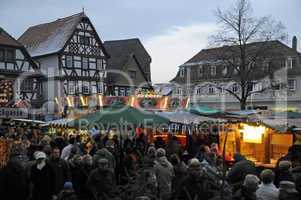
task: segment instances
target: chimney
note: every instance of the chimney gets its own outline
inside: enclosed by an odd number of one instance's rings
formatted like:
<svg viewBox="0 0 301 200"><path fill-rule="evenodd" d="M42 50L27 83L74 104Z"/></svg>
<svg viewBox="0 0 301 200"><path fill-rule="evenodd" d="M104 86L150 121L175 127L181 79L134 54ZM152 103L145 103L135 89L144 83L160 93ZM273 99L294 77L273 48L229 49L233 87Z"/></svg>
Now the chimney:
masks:
<svg viewBox="0 0 301 200"><path fill-rule="evenodd" d="M296 52L297 50L297 38L295 35L292 40L292 50L293 48Z"/></svg>

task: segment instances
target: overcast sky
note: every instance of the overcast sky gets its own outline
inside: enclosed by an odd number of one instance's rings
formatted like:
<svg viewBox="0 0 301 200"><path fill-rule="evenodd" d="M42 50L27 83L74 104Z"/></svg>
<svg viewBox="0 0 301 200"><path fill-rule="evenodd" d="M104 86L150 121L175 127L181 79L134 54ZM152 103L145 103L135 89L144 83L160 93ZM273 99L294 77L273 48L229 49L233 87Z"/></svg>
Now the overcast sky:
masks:
<svg viewBox="0 0 301 200"><path fill-rule="evenodd" d="M208 46L207 39L216 29L216 18L213 11L218 7L227 8L236 1L234 0L0 0L0 25L13 36L17 38L30 26L51 21L80 12L84 8L86 13L91 20L103 41L110 40L132 38L140 38L151 56L152 56L152 79L154 83L167 82L173 78L178 70L178 66L186 61L203 48ZM255 16L271 16L277 20L280 20L286 27L286 31L290 37L297 34L299 48L301 45L301 25L300 21L301 17L301 0L251 0Z"/></svg>

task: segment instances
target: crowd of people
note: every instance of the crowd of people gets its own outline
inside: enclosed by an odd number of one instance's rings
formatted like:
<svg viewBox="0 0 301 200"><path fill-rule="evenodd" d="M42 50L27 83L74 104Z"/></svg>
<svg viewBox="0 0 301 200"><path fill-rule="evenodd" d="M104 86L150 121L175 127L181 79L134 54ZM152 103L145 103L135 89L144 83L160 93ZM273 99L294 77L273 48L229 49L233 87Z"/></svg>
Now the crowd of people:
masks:
<svg viewBox="0 0 301 200"><path fill-rule="evenodd" d="M8 162L0 171L0 191L1 199L20 200L52 200L56 199L63 200L207 200L214 199L237 200L301 200L301 168L292 158L292 151L280 160L275 170L267 169L259 172L253 162L238 153L234 157L235 163L231 166L227 165L217 144L198 141L190 142L186 148L182 147L177 140L176 136L171 136L167 143L160 138L152 143L148 142L144 133L140 131L133 137L126 137L121 140L115 135L111 137L107 134L102 134L94 129L89 140L82 140L79 134L58 134L54 136L50 136L39 131L26 131L22 130L9 133L1 136L20 141L12 147Z"/></svg>

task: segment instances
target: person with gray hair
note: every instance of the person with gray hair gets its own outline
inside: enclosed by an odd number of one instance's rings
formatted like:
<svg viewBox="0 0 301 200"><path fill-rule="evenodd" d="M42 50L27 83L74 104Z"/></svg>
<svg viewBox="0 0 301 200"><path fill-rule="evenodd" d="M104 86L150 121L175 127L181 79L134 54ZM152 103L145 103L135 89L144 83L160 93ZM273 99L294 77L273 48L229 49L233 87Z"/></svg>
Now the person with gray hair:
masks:
<svg viewBox="0 0 301 200"><path fill-rule="evenodd" d="M296 189L295 184L294 182L288 181L281 181L279 187L279 200L300 200L300 195Z"/></svg>
<svg viewBox="0 0 301 200"><path fill-rule="evenodd" d="M233 198L233 200L242 200L240 199L249 200L256 200L256 190L258 189L259 181L260 181L258 177L257 176L252 174L247 174L249 175L246 175L242 186L235 194Z"/></svg>
<svg viewBox="0 0 301 200"><path fill-rule="evenodd" d="M157 158L155 161L154 169L157 177L159 189L160 198L163 200L167 200L170 199L172 191L172 182L174 175L174 169L171 163L167 160L165 151L163 148L159 148L158 150L157 148Z"/></svg>
<svg viewBox="0 0 301 200"><path fill-rule="evenodd" d="M260 176L262 183L259 187L256 193L257 200L278 200L279 192L275 185L274 186L273 182L275 178L275 175L273 171L269 169L266 169L261 172Z"/></svg>

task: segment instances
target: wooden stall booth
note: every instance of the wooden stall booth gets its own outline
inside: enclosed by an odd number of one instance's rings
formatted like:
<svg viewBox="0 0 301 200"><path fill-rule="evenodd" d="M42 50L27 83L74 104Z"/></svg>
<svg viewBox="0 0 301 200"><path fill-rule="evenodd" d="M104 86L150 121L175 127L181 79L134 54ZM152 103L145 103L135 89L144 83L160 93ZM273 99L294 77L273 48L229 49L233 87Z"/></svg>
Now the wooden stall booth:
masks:
<svg viewBox="0 0 301 200"><path fill-rule="evenodd" d="M226 157L233 157L234 153L239 153L246 157L249 160L255 162L256 166L268 168L274 168L278 159L286 154L287 154L289 148L293 143L293 135L288 132L280 132L272 128L267 126L262 123L232 123L234 124L229 124L225 131L220 133L220 145L222 149L227 135L226 146Z"/></svg>

